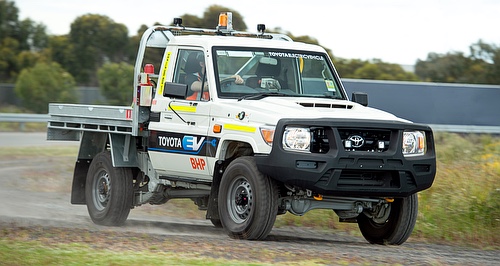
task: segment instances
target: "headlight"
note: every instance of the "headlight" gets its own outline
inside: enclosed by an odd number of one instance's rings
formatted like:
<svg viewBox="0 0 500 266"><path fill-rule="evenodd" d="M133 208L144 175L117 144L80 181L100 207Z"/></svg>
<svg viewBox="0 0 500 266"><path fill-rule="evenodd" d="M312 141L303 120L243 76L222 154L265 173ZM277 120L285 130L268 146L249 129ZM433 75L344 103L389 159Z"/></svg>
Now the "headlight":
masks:
<svg viewBox="0 0 500 266"><path fill-rule="evenodd" d="M310 147L311 143L311 133L309 128L293 127L286 127L284 131L283 139L282 144L284 149L287 150L309 152Z"/></svg>
<svg viewBox="0 0 500 266"><path fill-rule="evenodd" d="M426 148L425 132L421 131L404 131L403 134L403 138L402 149L403 155L408 156L415 156L424 155Z"/></svg>

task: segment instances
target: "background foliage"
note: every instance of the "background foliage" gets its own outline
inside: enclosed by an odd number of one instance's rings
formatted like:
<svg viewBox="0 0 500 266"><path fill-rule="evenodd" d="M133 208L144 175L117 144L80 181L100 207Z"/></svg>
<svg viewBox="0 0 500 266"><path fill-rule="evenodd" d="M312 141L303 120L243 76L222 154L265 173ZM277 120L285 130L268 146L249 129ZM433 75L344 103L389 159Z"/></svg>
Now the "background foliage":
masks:
<svg viewBox="0 0 500 266"><path fill-rule="evenodd" d="M120 63L107 63L102 66L98 71L98 76L100 87L102 91L104 96L109 100L109 104L116 105L130 105L132 102L132 96L131 92L133 88L133 79L134 67L128 63L122 62Z"/></svg>
<svg viewBox="0 0 500 266"><path fill-rule="evenodd" d="M61 67L58 63L52 62L48 63L42 62L38 62L33 68L27 68L22 70L16 83L15 92L22 99L24 107L37 113L48 113L48 103L53 102L73 103L76 101L75 92L75 82L72 76Z"/></svg>

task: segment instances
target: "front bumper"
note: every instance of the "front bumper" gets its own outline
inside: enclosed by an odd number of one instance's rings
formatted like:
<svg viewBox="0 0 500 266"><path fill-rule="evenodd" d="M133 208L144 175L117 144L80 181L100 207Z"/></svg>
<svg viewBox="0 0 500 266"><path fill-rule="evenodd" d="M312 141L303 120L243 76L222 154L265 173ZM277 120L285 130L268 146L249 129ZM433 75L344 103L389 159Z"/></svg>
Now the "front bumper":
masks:
<svg viewBox="0 0 500 266"><path fill-rule="evenodd" d="M386 121L365 120L325 119L316 120L282 119L277 124L271 154L255 154L256 162L259 170L263 173L278 181L310 190L317 194L339 196L405 197L430 187L434 181L436 170L436 160L432 130L428 126L409 123ZM282 144L283 133L286 126L302 126L321 130L321 140L316 136L315 143L321 142L322 148L316 148L310 153L287 151L283 149ZM425 131L427 149L425 155L412 157L404 157L402 151L402 134L404 130L418 130ZM350 132L370 138L371 142L381 140L388 145L383 150L367 149L344 149L344 141Z"/></svg>

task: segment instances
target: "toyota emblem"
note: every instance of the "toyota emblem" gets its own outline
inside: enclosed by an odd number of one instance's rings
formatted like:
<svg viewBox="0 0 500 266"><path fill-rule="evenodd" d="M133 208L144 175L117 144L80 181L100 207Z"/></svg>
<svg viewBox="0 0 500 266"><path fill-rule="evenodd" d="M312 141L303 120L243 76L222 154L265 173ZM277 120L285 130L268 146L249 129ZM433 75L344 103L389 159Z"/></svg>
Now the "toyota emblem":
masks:
<svg viewBox="0 0 500 266"><path fill-rule="evenodd" d="M352 135L348 137L348 140L351 141L352 144L351 144L353 148L359 148L363 146L365 141L362 136L356 135Z"/></svg>

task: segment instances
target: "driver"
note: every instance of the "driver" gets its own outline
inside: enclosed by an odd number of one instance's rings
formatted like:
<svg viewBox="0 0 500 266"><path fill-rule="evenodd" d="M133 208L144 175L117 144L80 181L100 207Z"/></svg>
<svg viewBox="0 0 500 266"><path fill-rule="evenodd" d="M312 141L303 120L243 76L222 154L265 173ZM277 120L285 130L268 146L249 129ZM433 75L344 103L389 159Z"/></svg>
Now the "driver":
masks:
<svg viewBox="0 0 500 266"><path fill-rule="evenodd" d="M188 74L186 78L186 82L193 93L185 99L189 100L197 100L199 92L203 91L202 99L209 101L210 97L208 89L208 83L206 79L206 67L202 52L196 55L192 55L192 60L196 59L195 66L191 73ZM235 74L227 78L230 79L235 79L234 83L238 85L244 84L244 79L239 75ZM206 80L202 80L204 76ZM187 60L190 61L190 59Z"/></svg>
<svg viewBox="0 0 500 266"><path fill-rule="evenodd" d="M193 93L185 99L190 100L197 100L199 92L203 91L202 100L209 100L210 96L208 90L208 83L205 76L206 75L205 63L202 52L195 54L189 56L187 65L189 65L190 69L188 72L186 79L186 82ZM205 77L205 80L201 80L204 78Z"/></svg>

